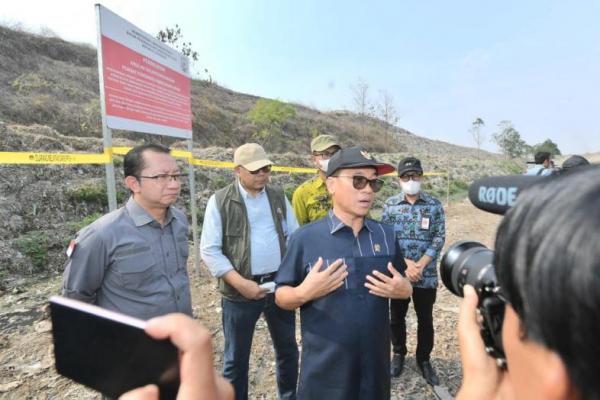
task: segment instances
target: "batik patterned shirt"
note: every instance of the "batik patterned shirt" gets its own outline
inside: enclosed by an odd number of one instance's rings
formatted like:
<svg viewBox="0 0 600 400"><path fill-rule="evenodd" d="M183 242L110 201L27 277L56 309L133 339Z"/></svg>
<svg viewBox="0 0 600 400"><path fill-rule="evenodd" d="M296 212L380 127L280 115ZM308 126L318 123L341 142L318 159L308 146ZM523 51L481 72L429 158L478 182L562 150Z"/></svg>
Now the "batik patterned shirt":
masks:
<svg viewBox="0 0 600 400"><path fill-rule="evenodd" d="M396 238L405 257L416 262L425 254L434 258L422 271L422 279L413 283L413 287L426 288L437 288L438 283L437 262L445 241L445 217L443 207L439 200L425 193L421 192L415 204L410 204L405 198L405 194L401 193L386 200L381 218L382 222L393 225Z"/></svg>

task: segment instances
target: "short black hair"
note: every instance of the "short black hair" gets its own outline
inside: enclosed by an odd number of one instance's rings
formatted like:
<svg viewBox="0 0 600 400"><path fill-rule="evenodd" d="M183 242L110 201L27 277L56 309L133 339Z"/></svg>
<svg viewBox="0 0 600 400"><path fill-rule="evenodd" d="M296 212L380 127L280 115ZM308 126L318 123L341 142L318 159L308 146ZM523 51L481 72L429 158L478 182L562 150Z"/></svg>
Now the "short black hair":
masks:
<svg viewBox="0 0 600 400"><path fill-rule="evenodd" d="M589 161L584 157L579 155L573 155L564 161L562 165L562 169L565 171L584 166L590 165Z"/></svg>
<svg viewBox="0 0 600 400"><path fill-rule="evenodd" d="M571 380L584 399L600 399L600 380L598 376L600 353L600 248L598 244L600 235L600 208L597 203L600 198L600 167L583 167L575 174L570 174L543 181L520 194L515 206L507 213L498 230L495 246L496 251L494 260L499 283L509 302L518 315L525 332L530 339L557 353L565 364Z"/></svg>
<svg viewBox="0 0 600 400"><path fill-rule="evenodd" d="M124 156L124 177L133 176L139 178L141 172L146 166L143 154L146 151L151 151L161 153L170 154L171 149L161 144L152 143L140 145L133 148Z"/></svg>
<svg viewBox="0 0 600 400"><path fill-rule="evenodd" d="M536 164L543 164L543 162L550 159L551 155L549 152L545 152L541 151L543 152L537 152L534 156L535 165Z"/></svg>

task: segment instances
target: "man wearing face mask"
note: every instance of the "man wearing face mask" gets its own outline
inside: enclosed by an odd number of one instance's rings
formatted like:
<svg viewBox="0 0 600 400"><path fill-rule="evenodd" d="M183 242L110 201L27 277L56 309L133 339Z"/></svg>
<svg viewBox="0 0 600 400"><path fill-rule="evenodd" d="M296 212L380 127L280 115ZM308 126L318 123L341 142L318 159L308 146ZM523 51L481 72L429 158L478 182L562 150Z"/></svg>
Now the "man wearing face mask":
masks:
<svg viewBox="0 0 600 400"><path fill-rule="evenodd" d="M443 207L438 199L421 191L423 172L420 160L413 157L408 157L400 161L398 168L399 181L402 191L397 195L386 200L382 216L382 222L393 225L396 238L404 255L407 267L406 275L413 285L412 299L418 322L416 358L417 364L426 381L432 385L439 385L439 380L430 362L430 356L434 342L434 333L432 315L438 283L437 272L437 260L445 242L445 219ZM391 375L396 378L402 373L406 352L406 327L405 318L411 298L404 300L391 300L390 328L394 355L391 364Z"/></svg>
<svg viewBox="0 0 600 400"><path fill-rule="evenodd" d="M326 173L329 160L341 147L336 138L330 135L320 135L313 139L311 143L312 161L318 171L318 175L300 185L295 191L292 198L292 204L295 215L300 225L315 221L326 216L329 210L332 209L332 202L325 183L326 179Z"/></svg>

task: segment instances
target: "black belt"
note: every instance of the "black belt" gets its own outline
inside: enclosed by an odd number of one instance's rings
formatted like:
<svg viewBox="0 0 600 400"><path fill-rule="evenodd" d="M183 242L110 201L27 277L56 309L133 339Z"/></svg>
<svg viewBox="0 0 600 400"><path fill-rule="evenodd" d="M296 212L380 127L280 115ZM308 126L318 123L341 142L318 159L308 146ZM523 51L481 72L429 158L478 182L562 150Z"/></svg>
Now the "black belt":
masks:
<svg viewBox="0 0 600 400"><path fill-rule="evenodd" d="M259 284L262 284L268 282L274 281L276 274L276 272L272 272L270 273L259 275L254 275L253 274L252 279Z"/></svg>

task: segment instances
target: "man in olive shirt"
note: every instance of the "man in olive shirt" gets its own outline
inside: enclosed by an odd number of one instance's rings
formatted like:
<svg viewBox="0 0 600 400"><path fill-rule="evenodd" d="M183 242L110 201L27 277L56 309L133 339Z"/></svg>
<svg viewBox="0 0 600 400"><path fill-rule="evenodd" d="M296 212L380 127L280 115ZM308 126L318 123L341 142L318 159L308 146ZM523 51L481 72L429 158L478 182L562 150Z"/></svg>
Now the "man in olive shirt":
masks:
<svg viewBox="0 0 600 400"><path fill-rule="evenodd" d="M143 319L147 319L172 312L180 312L192 316L189 282L186 266L188 255L188 224L186 216L171 205L178 199L182 175L168 148L154 143L133 148L124 158L125 184L133 194L126 205L100 218L80 231L76 239L71 242L67 253L69 257L63 277L63 295Z"/></svg>
<svg viewBox="0 0 600 400"><path fill-rule="evenodd" d="M318 175L300 185L295 191L292 198L292 204L297 220L300 225L315 221L326 216L328 212L332 207L331 197L325 185L327 165L331 156L337 152L341 147L336 139L330 135L320 135L313 139L311 143L312 161L315 166L318 170Z"/></svg>

